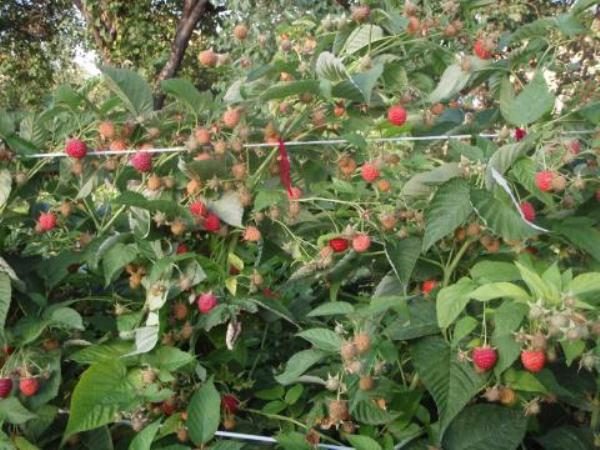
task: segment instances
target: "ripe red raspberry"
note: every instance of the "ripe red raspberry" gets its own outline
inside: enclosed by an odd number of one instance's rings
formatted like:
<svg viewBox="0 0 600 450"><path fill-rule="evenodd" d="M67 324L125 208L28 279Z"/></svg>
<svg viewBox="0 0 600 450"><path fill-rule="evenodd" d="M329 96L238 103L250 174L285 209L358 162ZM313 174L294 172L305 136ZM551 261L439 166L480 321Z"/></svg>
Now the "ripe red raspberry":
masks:
<svg viewBox="0 0 600 450"><path fill-rule="evenodd" d="M552 190L552 182L555 176L553 172L549 171L542 171L535 174L535 183L538 189L539 189L543 192L547 192Z"/></svg>
<svg viewBox="0 0 600 450"><path fill-rule="evenodd" d="M196 217L203 217L207 215L208 211L207 207L206 206L203 202L199 201L193 201L189 206L189 210L192 215Z"/></svg>
<svg viewBox="0 0 600 450"><path fill-rule="evenodd" d="M139 172L143 173L151 171L152 167L152 154L148 152L144 151L139 151L133 155L130 160L133 167Z"/></svg>
<svg viewBox="0 0 600 450"><path fill-rule="evenodd" d="M329 247L335 252L340 253L338 252L343 252L347 249L349 245L348 240L347 240L343 238L334 238L329 241Z"/></svg>
<svg viewBox="0 0 600 450"><path fill-rule="evenodd" d="M243 239L246 241L252 242L256 242L260 240L261 238L261 233L259 229L257 227L253 226L248 226L244 231L243 235Z"/></svg>
<svg viewBox="0 0 600 450"><path fill-rule="evenodd" d="M361 168L361 175L364 180L369 183L371 183L375 181L380 175L380 173L377 167L372 163L365 163Z"/></svg>
<svg viewBox="0 0 600 450"><path fill-rule="evenodd" d="M581 148L581 144L579 140L575 139L569 143L569 147L568 147L571 154L576 155L580 153Z"/></svg>
<svg viewBox="0 0 600 450"><path fill-rule="evenodd" d="M526 137L527 133L524 129L516 127L514 135L516 141L520 141Z"/></svg>
<svg viewBox="0 0 600 450"><path fill-rule="evenodd" d="M209 232L214 233L218 232L220 229L221 225L219 217L215 214L210 212L206 214L203 225L205 230Z"/></svg>
<svg viewBox="0 0 600 450"><path fill-rule="evenodd" d="M41 213L38 219L38 227L40 231L45 232L50 231L55 228L57 221L56 217L53 213L49 212L47 213Z"/></svg>
<svg viewBox="0 0 600 450"><path fill-rule="evenodd" d="M353 238L352 242L352 246L354 250L358 253L366 252L369 248L371 244L371 240L369 236L366 234L358 234Z"/></svg>
<svg viewBox="0 0 600 450"><path fill-rule="evenodd" d="M39 388L39 381L35 378L31 377L29 378L21 378L19 381L19 390L24 396L29 397L34 396L38 392Z"/></svg>
<svg viewBox="0 0 600 450"><path fill-rule="evenodd" d="M189 250L185 243L179 243L176 249L176 254L183 254L188 252Z"/></svg>
<svg viewBox="0 0 600 450"><path fill-rule="evenodd" d="M217 297L211 292L207 292L209 293L204 293L198 296L196 300L198 309L202 314L206 314L210 312L217 304Z"/></svg>
<svg viewBox="0 0 600 450"><path fill-rule="evenodd" d="M531 222L535 220L536 216L536 212L534 206L529 202L525 201L520 203L520 208L526 220L530 221Z"/></svg>
<svg viewBox="0 0 600 450"><path fill-rule="evenodd" d="M474 44L473 50L476 56L477 56L482 59L490 59L492 55L491 51L488 49L486 44L484 40L482 39L478 39Z"/></svg>
<svg viewBox="0 0 600 450"><path fill-rule="evenodd" d="M438 284L436 280L426 280L422 283L421 288L421 290L424 295L428 295L432 290L436 288Z"/></svg>
<svg viewBox="0 0 600 450"><path fill-rule="evenodd" d="M523 350L521 353L521 361L525 369L530 372L535 373L540 372L544 368L546 361L546 356L544 351L540 350Z"/></svg>
<svg viewBox="0 0 600 450"><path fill-rule="evenodd" d="M86 143L78 139L74 138L70 139L66 142L65 151L68 156L77 159L81 159L85 157L87 153L87 148Z"/></svg>
<svg viewBox="0 0 600 450"><path fill-rule="evenodd" d="M300 188L296 187L291 187L291 188L288 193L288 199L291 200L297 200L301 198L302 196L302 191Z"/></svg>
<svg viewBox="0 0 600 450"><path fill-rule="evenodd" d="M236 414L239 409L240 400L233 394L224 394L221 399L221 404L224 411L231 414Z"/></svg>
<svg viewBox="0 0 600 450"><path fill-rule="evenodd" d="M492 369L495 365L497 361L497 352L495 349L488 346L474 348L472 354L473 362L476 368L477 369L482 372L485 372Z"/></svg>
<svg viewBox="0 0 600 450"><path fill-rule="evenodd" d="M387 114L388 121L392 124L396 126L402 126L406 122L407 116L407 112L403 106L399 105L394 105L389 108Z"/></svg>
<svg viewBox="0 0 600 450"><path fill-rule="evenodd" d="M13 384L12 379L10 378L0 378L0 398L7 398L10 394L12 390Z"/></svg>

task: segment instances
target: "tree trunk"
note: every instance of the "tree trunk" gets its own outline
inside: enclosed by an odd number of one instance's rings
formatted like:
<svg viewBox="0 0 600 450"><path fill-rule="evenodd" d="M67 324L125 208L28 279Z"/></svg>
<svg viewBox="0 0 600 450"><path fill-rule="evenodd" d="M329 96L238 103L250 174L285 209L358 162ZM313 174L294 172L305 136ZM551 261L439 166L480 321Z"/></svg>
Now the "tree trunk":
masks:
<svg viewBox="0 0 600 450"><path fill-rule="evenodd" d="M156 80L157 84L164 80L171 78L175 76L180 67L191 36L198 22L210 5L209 0L185 0L183 12L176 29L175 37L171 46L171 51L169 59L159 74ZM161 109L164 103L165 95L159 92L155 97L154 106L155 110Z"/></svg>

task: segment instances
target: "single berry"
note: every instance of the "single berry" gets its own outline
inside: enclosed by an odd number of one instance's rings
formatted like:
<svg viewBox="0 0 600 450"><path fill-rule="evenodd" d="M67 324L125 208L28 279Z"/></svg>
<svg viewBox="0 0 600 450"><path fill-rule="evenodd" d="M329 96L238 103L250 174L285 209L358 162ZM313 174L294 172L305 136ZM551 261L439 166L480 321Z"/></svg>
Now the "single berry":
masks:
<svg viewBox="0 0 600 450"><path fill-rule="evenodd" d="M192 215L196 217L204 217L208 214L208 210L206 206L203 202L199 201L193 201L189 206L189 210Z"/></svg>
<svg viewBox="0 0 600 450"><path fill-rule="evenodd" d="M476 56L477 56L482 59L490 59L492 55L492 54L486 43L483 39L478 39L474 44L473 50Z"/></svg>
<svg viewBox="0 0 600 450"><path fill-rule="evenodd" d="M356 335L355 334L353 342L356 348L358 354L361 355L369 351L371 347L371 339L369 335L365 333L360 333Z"/></svg>
<svg viewBox="0 0 600 450"><path fill-rule="evenodd" d="M328 412L330 419L336 422L345 421L350 417L349 414L347 401L343 400L332 400L328 405Z"/></svg>
<svg viewBox="0 0 600 450"><path fill-rule="evenodd" d="M218 216L216 214L212 213L208 213L205 218L204 221L203 225L205 230L212 233L215 233L219 231L221 226L220 220Z"/></svg>
<svg viewBox="0 0 600 450"><path fill-rule="evenodd" d="M0 378L0 398L7 398L10 394L12 390L13 384L12 379L10 378Z"/></svg>
<svg viewBox="0 0 600 450"><path fill-rule="evenodd" d="M240 120L241 114L240 116L240 111L237 109L228 109L223 115L222 119L225 126L229 128L235 128L238 124Z"/></svg>
<svg viewBox="0 0 600 450"><path fill-rule="evenodd" d="M29 378L21 378L19 381L19 390L24 396L29 397L34 396L38 392L39 388L39 381L35 378L31 377Z"/></svg>
<svg viewBox="0 0 600 450"><path fill-rule="evenodd" d="M176 401L174 398L170 398L162 402L161 407L160 407L164 415L169 416L170 416L176 412L177 406Z"/></svg>
<svg viewBox="0 0 600 450"><path fill-rule="evenodd" d="M561 175L555 175L552 180L552 189L557 192L561 192L565 190L567 186L567 181L565 177ZM582 182L583 180L579 181Z"/></svg>
<svg viewBox="0 0 600 450"><path fill-rule="evenodd" d="M357 350L355 345L354 342L347 342L343 343L340 350L340 354L343 360L348 361L348 360L352 360L357 354Z"/></svg>
<svg viewBox="0 0 600 450"><path fill-rule="evenodd" d="M202 127L198 127L194 132L194 134L197 144L202 145L206 145L210 143L211 139L211 132L207 129Z"/></svg>
<svg viewBox="0 0 600 450"><path fill-rule="evenodd" d="M524 129L518 127L515 129L514 136L516 141L520 141L526 137L527 133Z"/></svg>
<svg viewBox="0 0 600 450"><path fill-rule="evenodd" d="M372 163L365 163L361 168L361 175L364 181L371 183L377 180L380 175L379 169Z"/></svg>
<svg viewBox="0 0 600 450"><path fill-rule="evenodd" d="M131 164L138 172L145 173L151 171L152 167L152 154L148 152L144 151L139 151L133 155L130 160Z"/></svg>
<svg viewBox="0 0 600 450"><path fill-rule="evenodd" d="M200 52L198 55L198 60L200 63L202 65L210 67L214 67L216 65L218 58L216 53L211 49L207 50L205 50Z"/></svg>
<svg viewBox="0 0 600 450"><path fill-rule="evenodd" d="M217 297L211 292L207 292L209 293L204 293L198 296L196 300L198 308L201 314L205 314L209 313L217 304Z"/></svg>
<svg viewBox="0 0 600 450"><path fill-rule="evenodd" d="M472 356L473 362L477 369L483 372L490 370L495 366L498 357L497 352L495 349L488 346L484 346L482 347L477 347L473 349Z"/></svg>
<svg viewBox="0 0 600 450"><path fill-rule="evenodd" d="M569 151L574 155L576 155L580 153L581 149L581 144L579 140L575 139L576 140L572 140L569 144Z"/></svg>
<svg viewBox="0 0 600 450"><path fill-rule="evenodd" d="M65 147L65 151L68 156L77 159L81 159L85 157L87 153L87 148L86 143L78 139L73 138L68 140Z"/></svg>
<svg viewBox="0 0 600 450"><path fill-rule="evenodd" d="M55 215L50 212L46 213L41 213L38 219L38 227L40 231L45 232L50 231L56 227L57 220Z"/></svg>
<svg viewBox="0 0 600 450"><path fill-rule="evenodd" d="M176 249L176 254L183 254L188 252L189 250L185 243L179 243Z"/></svg>
<svg viewBox="0 0 600 450"><path fill-rule="evenodd" d="M233 31L234 37L240 41L245 40L248 34L248 30L246 26L242 24L237 24L239 25L236 25Z"/></svg>
<svg viewBox="0 0 600 450"><path fill-rule="evenodd" d="M221 405L224 411L231 414L236 414L239 409L240 400L233 394L224 394L221 399Z"/></svg>
<svg viewBox="0 0 600 450"><path fill-rule="evenodd" d="M358 253L366 252L369 248L371 244L371 238L366 234L357 234L352 240L352 246L354 250Z"/></svg>
<svg viewBox="0 0 600 450"><path fill-rule="evenodd" d="M104 121L98 124L98 131L100 135L103 139L110 140L114 138L115 136L115 128L113 123L109 121Z"/></svg>
<svg viewBox="0 0 600 450"><path fill-rule="evenodd" d="M522 213L526 220L531 222L535 220L536 216L536 212L534 207L530 202L524 201L525 202L521 202L520 207Z"/></svg>
<svg viewBox="0 0 600 450"><path fill-rule="evenodd" d="M176 320L185 320L188 314L188 308L186 304L178 302L173 307L173 316L174 316Z"/></svg>
<svg viewBox="0 0 600 450"><path fill-rule="evenodd" d="M547 192L552 190L552 182L555 176L553 172L549 171L543 171L535 173L535 183L538 189L543 192Z"/></svg>
<svg viewBox="0 0 600 450"><path fill-rule="evenodd" d="M544 351L540 350L523 350L521 353L521 361L525 369L530 372L535 373L540 372L544 368L546 361L546 355Z"/></svg>
<svg viewBox="0 0 600 450"><path fill-rule="evenodd" d="M421 290L424 295L428 295L432 290L436 288L438 284L436 280L424 280L421 286Z"/></svg>
<svg viewBox="0 0 600 450"><path fill-rule="evenodd" d="M371 12L370 7L366 5L359 5L353 7L351 13L351 17L354 21L358 22L362 22L366 21L369 17Z"/></svg>
<svg viewBox="0 0 600 450"><path fill-rule="evenodd" d="M387 115L388 121L392 124L396 126L402 126L406 122L407 118L407 112L403 106L399 105L395 105L388 108Z"/></svg>
<svg viewBox="0 0 600 450"><path fill-rule="evenodd" d="M296 187L291 187L287 194L289 200L299 200L302 196L302 191L300 188Z"/></svg>
<svg viewBox="0 0 600 450"><path fill-rule="evenodd" d="M244 231L243 235L243 239L246 241L252 242L256 242L260 240L261 238L261 233L259 229L257 227L253 226L248 226Z"/></svg>
<svg viewBox="0 0 600 450"><path fill-rule="evenodd" d="M347 240L343 238L334 238L329 241L329 247L335 252L340 253L338 252L343 252L347 249L349 245L348 240Z"/></svg>
<svg viewBox="0 0 600 450"><path fill-rule="evenodd" d="M371 391L373 388L375 383L373 377L369 376L364 376L360 378L359 383L359 389L363 391Z"/></svg>

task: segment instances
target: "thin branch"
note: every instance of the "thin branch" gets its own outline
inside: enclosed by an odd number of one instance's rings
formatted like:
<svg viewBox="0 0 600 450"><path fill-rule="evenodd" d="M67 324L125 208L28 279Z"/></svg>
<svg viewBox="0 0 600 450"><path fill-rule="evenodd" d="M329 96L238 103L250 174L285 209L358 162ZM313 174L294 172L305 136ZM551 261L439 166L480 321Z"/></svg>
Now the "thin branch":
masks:
<svg viewBox="0 0 600 450"><path fill-rule="evenodd" d="M171 46L171 53L167 62L157 77L157 83L167 79L171 78L176 74L180 67L191 36L198 22L204 13L206 13L210 5L209 0L185 0L182 15L177 25L175 37ZM164 102L164 94L158 94L155 99L155 109L160 109Z"/></svg>
<svg viewBox="0 0 600 450"><path fill-rule="evenodd" d="M76 6L83 16L91 32L97 47L101 54L104 63L108 65L111 61L110 54L108 50L108 43L103 39L101 34L98 28L94 24L94 19L90 11L86 7L82 0L73 0L74 5Z"/></svg>

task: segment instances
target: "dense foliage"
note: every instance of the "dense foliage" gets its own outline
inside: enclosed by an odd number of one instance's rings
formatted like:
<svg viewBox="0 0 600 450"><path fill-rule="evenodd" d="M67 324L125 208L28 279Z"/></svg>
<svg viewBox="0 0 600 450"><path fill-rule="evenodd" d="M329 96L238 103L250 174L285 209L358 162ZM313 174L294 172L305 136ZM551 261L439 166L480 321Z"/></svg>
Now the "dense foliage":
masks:
<svg viewBox="0 0 600 450"><path fill-rule="evenodd" d="M293 10L269 31L231 14L227 32L199 49L198 63L215 82L204 92L184 77L159 83L168 100L163 110L154 110L154 86L133 70L107 66L81 89L60 85L42 111L0 112L0 240L0 315L2 354L0 415L4 448L251 449L258 445L215 438L217 429L276 437L281 449L310 449L320 441L359 449L588 449L598 442L600 427L599 357L600 233L599 135L600 99L596 89L599 23L593 0L535 10L517 2L449 1L418 4L374 0L340 15L338 6L303 15ZM38 151L58 152L61 157L33 158ZM175 147L177 151L152 153L150 149ZM461 134L461 139L429 138Z"/></svg>

